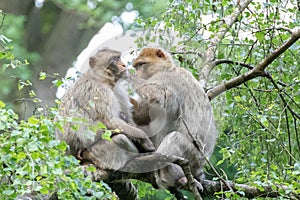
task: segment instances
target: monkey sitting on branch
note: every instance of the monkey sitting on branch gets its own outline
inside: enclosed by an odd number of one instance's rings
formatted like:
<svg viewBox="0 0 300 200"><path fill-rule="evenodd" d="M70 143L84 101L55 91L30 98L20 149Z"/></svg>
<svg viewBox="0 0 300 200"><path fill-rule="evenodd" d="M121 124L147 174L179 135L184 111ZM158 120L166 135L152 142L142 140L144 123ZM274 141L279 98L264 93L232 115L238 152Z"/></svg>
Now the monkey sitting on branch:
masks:
<svg viewBox="0 0 300 200"><path fill-rule="evenodd" d="M163 166L167 163L177 163L182 167L189 180L192 180L190 169L186 162L186 160L175 156L163 155L156 152L153 144L146 133L135 126L128 108L129 102L128 93L120 86L118 81L124 74L126 70L125 66L120 59L121 53L110 49L104 49L99 51L89 59L90 69L77 80L72 88L70 88L62 99L59 110L59 115L56 120L63 119L67 120L63 125L64 132L57 130L56 135L57 139L63 140L71 147L67 153L74 156L80 160L85 164L92 164L101 170L108 172L108 176L104 181L108 180L108 183L121 199L137 199L137 194L135 189L128 179L133 178L146 181L155 184L155 171ZM118 129L120 131L114 131L109 140L101 138L105 131L101 129L92 133L93 128L98 126L101 121L108 129L114 130ZM171 177L176 180L180 178L172 175ZM96 176L91 178L96 181Z"/></svg>
<svg viewBox="0 0 300 200"><path fill-rule="evenodd" d="M139 97L130 100L135 104L133 115L135 121L148 135L157 149L157 152L166 155L181 157L187 159L199 190L202 189L201 181L203 178L203 167L205 163L205 159L213 152L217 136L217 131L215 125L212 109L209 101L203 89L191 73L184 69L176 66L169 54L159 48L144 48L133 62L133 66L136 70L136 77L129 77L128 82L131 83L133 88ZM156 171L156 182L158 186L171 189L177 187L171 183L183 181L185 175L179 166L174 164L169 164ZM177 181L172 180L171 177L178 177ZM175 193L175 196L181 194Z"/></svg>
<svg viewBox="0 0 300 200"><path fill-rule="evenodd" d="M125 64L120 60L121 52L108 49L102 49L93 56L89 58L89 63L90 67L87 72L77 79L74 85L69 89L61 100L59 111L59 116L55 119L68 121L63 124L63 131L56 130L56 138L65 141L69 146L68 154L74 156L83 162L91 163L101 169L118 170L122 168L142 151L145 152L151 152L156 149L145 132L135 126L129 108L129 99L127 91L119 85L118 81L126 72ZM108 140L102 138L104 132L103 127L100 122L104 124L107 129L112 130L112 134ZM137 199L136 194L122 198ZM121 188L118 184L110 184L113 190L116 185ZM119 182L122 184L128 185L128 182ZM96 132L91 131L96 129Z"/></svg>

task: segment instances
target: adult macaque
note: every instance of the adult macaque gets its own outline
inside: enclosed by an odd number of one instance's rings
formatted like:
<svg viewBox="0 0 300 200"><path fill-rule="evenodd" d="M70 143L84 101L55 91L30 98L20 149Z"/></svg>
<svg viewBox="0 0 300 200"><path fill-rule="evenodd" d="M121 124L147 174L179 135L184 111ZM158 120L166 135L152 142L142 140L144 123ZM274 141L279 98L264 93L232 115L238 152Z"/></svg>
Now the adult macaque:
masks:
<svg viewBox="0 0 300 200"><path fill-rule="evenodd" d="M89 59L90 69L75 81L74 86L70 88L62 99L59 110L59 115L62 119L66 119L68 122L63 125L64 132L57 131L56 136L57 138L66 142L70 148L68 153L75 156L82 161L92 163L101 169L118 170L124 167L127 163L139 154L140 150L150 152L155 150L154 146L144 131L140 130L134 124L129 109L129 100L128 93L118 86L117 82L121 76L123 76L126 70L124 63L120 60L121 52L108 49L104 49L99 51ZM110 130L119 130L112 133L111 141L102 139L103 130L98 130L95 134L88 130L93 127L97 126L101 122ZM71 117L72 120L68 121Z"/></svg>
<svg viewBox="0 0 300 200"><path fill-rule="evenodd" d="M157 152L167 155L172 155L186 158L189 162L193 176L200 182L203 174L202 169L205 163L205 158L209 156L213 151L217 136L212 109L209 101L204 91L191 73L184 69L177 67L169 55L159 48L144 48L133 62L133 66L136 70L137 77L146 81L140 81L138 85L134 84L135 91L140 97L131 101L135 102L134 120L145 130L157 149ZM157 171L156 183L165 187L172 187L172 181L168 178L175 174L179 181L183 179L184 175L178 166L170 165ZM199 190L202 186L198 181Z"/></svg>

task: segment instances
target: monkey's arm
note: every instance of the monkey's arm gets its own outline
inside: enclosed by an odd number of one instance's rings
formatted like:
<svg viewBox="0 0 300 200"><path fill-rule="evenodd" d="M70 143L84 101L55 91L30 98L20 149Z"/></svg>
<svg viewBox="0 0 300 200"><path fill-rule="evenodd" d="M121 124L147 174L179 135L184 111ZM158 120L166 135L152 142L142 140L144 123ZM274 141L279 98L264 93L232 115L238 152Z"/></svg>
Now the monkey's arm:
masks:
<svg viewBox="0 0 300 200"><path fill-rule="evenodd" d="M153 121L153 116L149 113L151 109L155 107L157 110L157 108L164 109L160 111L164 112L168 112L165 114L169 114L174 116L178 114L177 113L179 109L179 103L175 92L173 92L170 88L158 83L155 83L147 82L136 89L136 93L138 94L138 98L134 99L135 103L134 109L133 112L133 118L135 122L139 125L142 125L149 124L152 119Z"/></svg>
<svg viewBox="0 0 300 200"><path fill-rule="evenodd" d="M128 124L120 118L115 117L105 122L106 126L112 129L120 129L123 134L124 134L134 141L138 142L138 144L140 144L142 149L146 151L154 151L155 149L154 145L148 137L146 133L140 129L132 125Z"/></svg>
<svg viewBox="0 0 300 200"><path fill-rule="evenodd" d="M149 103L142 101L141 103L137 103L139 102L133 98L131 98L130 101L133 105L134 106L132 112L133 116L133 120L136 124L140 126L147 125L149 124L151 120L150 117L149 113L150 105Z"/></svg>
<svg viewBox="0 0 300 200"><path fill-rule="evenodd" d="M146 81L145 79L138 77L134 75L129 72L128 73L126 77L122 77L122 79L129 83L133 90L135 90Z"/></svg>
<svg viewBox="0 0 300 200"><path fill-rule="evenodd" d="M101 98L93 96L87 96L84 98L92 99L86 102L90 102L92 108L85 109L89 116L95 121L100 121L104 124L110 129L119 129L132 140L137 142L147 151L153 151L155 150L154 146L151 141L148 137L145 132L133 126L128 124L120 118L120 112L121 112L119 103L117 98L113 92L111 88L106 85L100 84L94 85L97 87L90 87L91 92L88 94L102 94Z"/></svg>

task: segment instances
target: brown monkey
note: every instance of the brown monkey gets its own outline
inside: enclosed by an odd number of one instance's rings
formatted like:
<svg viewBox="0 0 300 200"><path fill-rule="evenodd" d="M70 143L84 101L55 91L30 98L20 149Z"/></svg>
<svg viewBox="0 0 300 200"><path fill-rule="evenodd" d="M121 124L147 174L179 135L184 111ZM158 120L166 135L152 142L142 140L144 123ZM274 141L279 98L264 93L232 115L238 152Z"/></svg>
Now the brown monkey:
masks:
<svg viewBox="0 0 300 200"><path fill-rule="evenodd" d="M155 150L152 143L144 132L133 125L129 110L129 98L126 91L123 91L123 88L118 86L117 80L125 73L126 69L125 65L120 60L121 53L120 52L108 49L104 49L97 52L95 56L90 57L89 63L91 68L77 80L72 88L69 89L61 101L60 110L60 115L64 117L83 118L89 120L85 123L88 125L94 125L101 122L109 129L120 129L120 132L132 140L138 142L147 151L151 151ZM86 148L94 142L86 136L86 130L87 126L82 126L77 129L72 128L70 124L65 124L65 135L58 132L57 137L64 140L70 145L70 153L75 156L82 148Z"/></svg>
<svg viewBox="0 0 300 200"><path fill-rule="evenodd" d="M157 152L167 155L172 155L186 158L189 162L194 177L201 182L202 170L205 161L205 157L209 156L213 151L217 135L212 109L209 101L204 91L192 74L185 69L177 67L169 55L161 49L157 48L144 48L133 62L133 66L136 70L137 77L142 78L137 85L133 86L139 98L135 99L136 103L133 115L136 122L140 125L144 125L145 130L157 149ZM179 181L183 179L184 175L181 169L175 165L168 165L170 166L158 170L156 180L157 184L163 187L172 187L175 181L171 178L174 173ZM199 190L202 186L198 183Z"/></svg>
<svg viewBox="0 0 300 200"><path fill-rule="evenodd" d="M134 126L131 115L129 111L129 98L126 91L124 91L117 81L126 73L126 68L124 64L120 59L121 53L118 51L108 49L104 49L97 52L94 56L90 57L89 62L90 67L88 71L75 81L74 86L70 88L62 99L59 110L59 115L64 119L73 118L73 122L63 124L64 132L56 131L56 137L61 140L64 140L70 147L68 154L73 155L80 159L94 164L101 169L118 170L125 166L127 162L131 160L138 155L139 151L136 145L146 151L154 151L155 149L151 141L143 131ZM111 137L111 141L102 139L102 129L93 134L89 129L93 126L97 125L101 121L107 128L112 130L119 129L119 131L114 133Z"/></svg>

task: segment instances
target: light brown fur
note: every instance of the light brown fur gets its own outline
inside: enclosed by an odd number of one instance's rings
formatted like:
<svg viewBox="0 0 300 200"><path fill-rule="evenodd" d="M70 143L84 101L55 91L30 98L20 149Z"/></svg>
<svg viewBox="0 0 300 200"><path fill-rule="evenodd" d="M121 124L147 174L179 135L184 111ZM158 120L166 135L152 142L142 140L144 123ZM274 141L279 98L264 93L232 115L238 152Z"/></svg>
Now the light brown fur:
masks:
<svg viewBox="0 0 300 200"><path fill-rule="evenodd" d="M56 131L56 138L65 141L70 147L67 154L75 156L84 163L92 163L102 170L118 170L124 167L130 161L134 158L139 155L139 150L150 151L154 151L155 149L152 143L144 132L135 126L129 110L129 98L127 93L119 84L119 78L123 76L126 70L125 65L120 61L121 52L108 49L104 49L99 51L89 59L90 69L77 80L72 88L70 88L62 99L59 109L59 115L55 120L66 120L63 126L64 132ZM121 199L131 198L136 200L137 196L134 186L130 188L131 192L128 192L128 185L132 186L128 180L111 183L109 184L113 187L124 189L124 191L115 191L122 192L129 195L121 197ZM95 133L88 132L91 126L94 126L101 122L109 129L112 130L119 129L120 131L113 134L110 141L101 138L104 130L99 130Z"/></svg>
<svg viewBox="0 0 300 200"><path fill-rule="evenodd" d="M167 155L179 156L189 160L193 176L199 181L201 181L202 169L205 163L205 157L209 156L213 151L217 136L212 109L209 101L204 91L191 73L184 69L176 66L170 56L164 50L157 48L144 48L133 62L133 66L136 70L137 77L141 79L138 85L133 86L140 98L136 100L137 105L133 113L135 121L140 125L144 126L143 128L151 138L158 152ZM157 183L165 187L171 187L176 181L168 179L169 175L163 175L167 173L175 174L177 177L184 176L183 172L177 167L171 167L171 169L167 168L162 168L158 173ZM147 125L150 118L152 121ZM163 180L165 176L167 180Z"/></svg>

